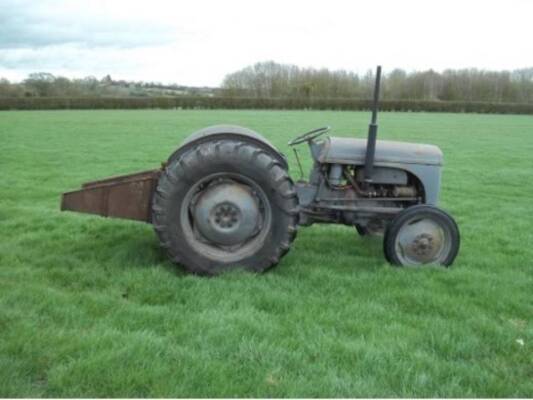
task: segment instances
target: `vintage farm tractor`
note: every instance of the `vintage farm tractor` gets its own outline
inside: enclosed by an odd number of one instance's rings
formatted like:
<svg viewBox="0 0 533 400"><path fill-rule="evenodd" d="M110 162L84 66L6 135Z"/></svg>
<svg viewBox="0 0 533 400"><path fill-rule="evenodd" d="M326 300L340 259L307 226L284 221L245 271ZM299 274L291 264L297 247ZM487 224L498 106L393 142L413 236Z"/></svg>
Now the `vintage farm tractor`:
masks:
<svg viewBox="0 0 533 400"><path fill-rule="evenodd" d="M285 156L260 134L242 127L221 125L205 128L189 136L169 158L162 168L93 182L85 183L80 190L63 193L61 209L136 220L152 223L160 242L172 261L197 274L213 275L238 266L258 273L276 265L289 250L299 227L318 223L335 223L354 226L361 235L382 235L385 258L393 265L416 266L429 264L451 266L459 250L459 230L453 218L437 207L443 157L437 146L377 140L377 114L381 69L377 67L371 122L367 139L343 138L325 136L331 128L327 127L312 130L290 141L291 146L307 143L314 163L308 181L292 181Z"/></svg>

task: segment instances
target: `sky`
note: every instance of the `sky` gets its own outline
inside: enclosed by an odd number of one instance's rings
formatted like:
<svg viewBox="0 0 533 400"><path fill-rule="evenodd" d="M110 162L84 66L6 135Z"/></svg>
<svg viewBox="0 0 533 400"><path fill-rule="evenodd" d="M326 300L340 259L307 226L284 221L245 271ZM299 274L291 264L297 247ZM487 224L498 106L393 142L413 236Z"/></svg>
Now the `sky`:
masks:
<svg viewBox="0 0 533 400"><path fill-rule="evenodd" d="M432 69L439 71L449 68L514 69L533 66L533 0L363 0L260 0L149 0L0 0L0 76L18 82L32 72L47 72L72 78L91 76L99 78L109 74L115 79L140 80L196 86L219 86L225 75L257 62L270 60L307 67L341 69L363 73L381 63L385 71L400 68L410 71Z"/></svg>

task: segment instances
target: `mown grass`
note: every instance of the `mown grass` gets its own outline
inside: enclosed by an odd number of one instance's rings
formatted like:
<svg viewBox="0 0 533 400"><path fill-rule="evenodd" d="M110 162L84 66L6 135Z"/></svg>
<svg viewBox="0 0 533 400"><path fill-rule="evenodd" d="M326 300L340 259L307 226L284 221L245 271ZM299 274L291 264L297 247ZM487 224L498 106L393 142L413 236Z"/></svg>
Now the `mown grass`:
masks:
<svg viewBox="0 0 533 400"><path fill-rule="evenodd" d="M301 229L291 251L277 268L261 276L238 272L211 279L190 276L164 259L150 225L58 212L60 192L76 188L84 181L156 166L192 131L214 123L236 123L261 131L290 157L293 176L298 176L297 166L285 142L293 135L324 124L334 125L334 134L365 136L368 113L336 112L213 111L62 111L54 112L0 112L0 397L13 396L200 396L383 396L533 396L533 117L520 116L384 113L380 116L380 138L437 143L446 155L441 205L456 217L462 233L462 249L453 269L395 269L384 262L379 239L359 238L351 228L336 226L317 226ZM300 151L306 170L311 165L304 146Z"/></svg>

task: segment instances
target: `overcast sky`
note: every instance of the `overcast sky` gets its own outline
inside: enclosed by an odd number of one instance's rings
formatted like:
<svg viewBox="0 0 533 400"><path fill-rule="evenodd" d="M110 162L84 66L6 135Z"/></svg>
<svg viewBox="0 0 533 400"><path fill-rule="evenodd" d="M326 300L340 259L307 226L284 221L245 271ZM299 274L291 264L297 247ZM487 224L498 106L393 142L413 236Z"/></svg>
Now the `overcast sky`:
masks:
<svg viewBox="0 0 533 400"><path fill-rule="evenodd" d="M218 86L226 74L256 62L269 60L306 66L353 70L361 73L381 62L386 71L396 67L412 70L476 67L486 69L511 69L533 66L533 0L424 0L359 1L337 0L247 0L136 1L132 0L0 0L0 76L13 80L22 80L31 72L44 71L69 77L95 76L99 78L109 73L114 78L178 83L187 85Z"/></svg>

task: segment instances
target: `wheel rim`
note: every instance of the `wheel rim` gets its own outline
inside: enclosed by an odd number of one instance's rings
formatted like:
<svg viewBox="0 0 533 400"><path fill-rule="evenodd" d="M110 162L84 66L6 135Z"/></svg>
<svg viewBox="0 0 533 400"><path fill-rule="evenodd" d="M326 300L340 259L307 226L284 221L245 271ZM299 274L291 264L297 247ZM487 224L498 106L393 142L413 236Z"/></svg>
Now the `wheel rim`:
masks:
<svg viewBox="0 0 533 400"><path fill-rule="evenodd" d="M452 248L452 234L449 228L433 218L416 216L406 221L399 230L395 240L395 251L402 265L418 265L435 263L444 264Z"/></svg>
<svg viewBox="0 0 533 400"><path fill-rule="evenodd" d="M272 224L271 209L270 204L263 190L252 180L240 174L226 173L216 173L208 176L195 183L189 190L183 200L180 212L180 223L188 243L195 251L215 261L234 262L253 254L262 247Z"/></svg>

